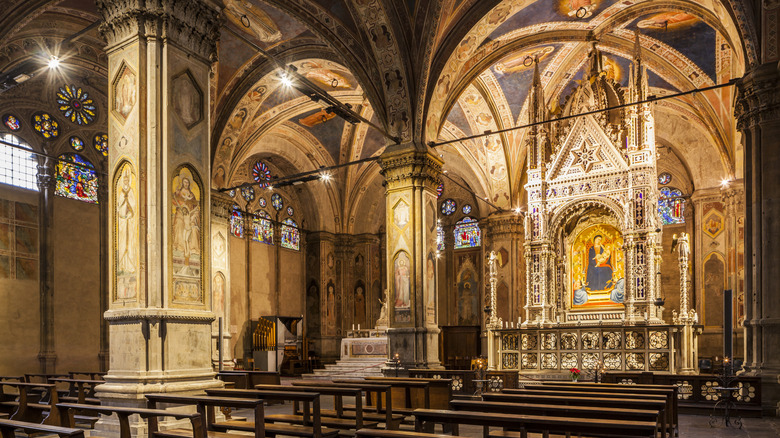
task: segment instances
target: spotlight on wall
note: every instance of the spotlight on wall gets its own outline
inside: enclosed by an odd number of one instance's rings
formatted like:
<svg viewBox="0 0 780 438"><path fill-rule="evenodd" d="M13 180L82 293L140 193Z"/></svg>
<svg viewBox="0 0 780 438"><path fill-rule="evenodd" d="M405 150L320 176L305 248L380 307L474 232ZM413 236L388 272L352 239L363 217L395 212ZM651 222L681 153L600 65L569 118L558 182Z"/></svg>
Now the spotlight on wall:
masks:
<svg viewBox="0 0 780 438"><path fill-rule="evenodd" d="M291 87L293 84L292 80L286 73L282 73L280 76L280 80L283 85L287 87Z"/></svg>
<svg viewBox="0 0 780 438"><path fill-rule="evenodd" d="M329 173L323 172L320 177L321 181L325 182L329 182L331 180L331 176Z"/></svg>
<svg viewBox="0 0 780 438"><path fill-rule="evenodd" d="M51 69L55 69L59 67L60 63L60 59L56 56L52 55L49 59L47 63L48 68Z"/></svg>
<svg viewBox="0 0 780 438"><path fill-rule="evenodd" d="M523 210L519 207L517 207L513 210L515 214L520 214L522 211Z"/></svg>
<svg viewBox="0 0 780 438"><path fill-rule="evenodd" d="M730 180L728 178L724 178L721 182L721 186L724 187L728 187L729 183L730 185Z"/></svg>
<svg viewBox="0 0 780 438"><path fill-rule="evenodd" d="M273 191L273 187L274 188L272 185L268 185L267 188L268 191Z"/></svg>

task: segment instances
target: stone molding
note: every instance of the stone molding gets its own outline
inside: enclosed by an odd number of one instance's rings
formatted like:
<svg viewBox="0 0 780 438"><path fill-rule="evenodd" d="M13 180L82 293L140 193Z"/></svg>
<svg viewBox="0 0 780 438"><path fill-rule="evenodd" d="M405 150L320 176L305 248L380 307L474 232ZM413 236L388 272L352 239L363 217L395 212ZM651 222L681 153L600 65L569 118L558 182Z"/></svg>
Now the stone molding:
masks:
<svg viewBox="0 0 780 438"><path fill-rule="evenodd" d="M210 199L211 203L211 212L213 217L230 220L232 213L232 207L234 203L230 197L223 193L212 190Z"/></svg>
<svg viewBox="0 0 780 438"><path fill-rule="evenodd" d="M212 323L215 319L215 315L212 311L181 309L173 309L153 308L145 309L140 307L135 309L125 309L109 310L104 313L104 319L111 322L118 321L162 320L195 322Z"/></svg>
<svg viewBox="0 0 780 438"><path fill-rule="evenodd" d="M775 63L766 63L748 72L737 84L737 96L734 114L737 120L737 129L742 130L750 129L760 124L771 121L776 122L780 121L780 71Z"/></svg>
<svg viewBox="0 0 780 438"><path fill-rule="evenodd" d="M136 36L143 37L159 37L175 44L207 60L216 61L217 43L219 37L220 13L217 8L203 0L161 0L141 3L131 0L96 0L96 5L105 22L100 25L100 30L111 48Z"/></svg>

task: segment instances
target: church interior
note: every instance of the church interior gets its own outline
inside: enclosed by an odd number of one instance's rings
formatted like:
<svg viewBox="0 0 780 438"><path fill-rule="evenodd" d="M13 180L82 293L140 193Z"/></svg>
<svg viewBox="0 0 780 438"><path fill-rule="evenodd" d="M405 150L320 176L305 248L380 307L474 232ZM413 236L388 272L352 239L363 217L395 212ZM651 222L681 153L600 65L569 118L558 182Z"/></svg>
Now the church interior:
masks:
<svg viewBox="0 0 780 438"><path fill-rule="evenodd" d="M146 406L145 394L218 392L230 372L274 372L290 378L398 377L448 381L451 393L519 391L524 382L581 380L672 387L682 407L709 413L718 402L733 403L744 412L775 417L780 410L780 287L773 268L780 259L780 170L780 82L779 1L770 0L6 0L0 26L0 375L74 379L82 371L101 381L91 395L103 405Z"/></svg>

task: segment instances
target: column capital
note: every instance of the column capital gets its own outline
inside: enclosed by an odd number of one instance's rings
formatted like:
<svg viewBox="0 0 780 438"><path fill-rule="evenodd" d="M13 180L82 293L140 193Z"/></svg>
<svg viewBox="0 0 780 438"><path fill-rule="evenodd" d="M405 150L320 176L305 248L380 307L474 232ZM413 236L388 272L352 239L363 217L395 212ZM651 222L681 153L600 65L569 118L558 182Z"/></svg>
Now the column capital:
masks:
<svg viewBox="0 0 780 438"><path fill-rule="evenodd" d="M159 0L155 2L140 2L133 0L96 0L97 7L105 22L100 25L100 31L107 40L109 49L135 38L155 37L164 39L210 61L216 61L216 45L219 37L220 17L219 7L207 0Z"/></svg>
<svg viewBox="0 0 780 438"><path fill-rule="evenodd" d="M780 69L776 63L767 63L756 67L747 72L737 83L737 98L735 104L735 116L737 120L737 128L742 131L762 123L769 122L780 123Z"/></svg>
<svg viewBox="0 0 780 438"><path fill-rule="evenodd" d="M488 218L482 220L486 229L486 235L491 236L492 239L510 237L518 237L523 235L523 219L521 215L513 212L499 212L490 215Z"/></svg>
<svg viewBox="0 0 780 438"><path fill-rule="evenodd" d="M388 190L409 185L428 184L434 189L441 181L441 177L443 161L429 148L422 150L413 143L408 143L390 148L380 156L381 173L385 178Z"/></svg>
<svg viewBox="0 0 780 438"><path fill-rule="evenodd" d="M212 189L210 198L211 202L211 210L212 216L222 219L230 219L234 202L227 194Z"/></svg>

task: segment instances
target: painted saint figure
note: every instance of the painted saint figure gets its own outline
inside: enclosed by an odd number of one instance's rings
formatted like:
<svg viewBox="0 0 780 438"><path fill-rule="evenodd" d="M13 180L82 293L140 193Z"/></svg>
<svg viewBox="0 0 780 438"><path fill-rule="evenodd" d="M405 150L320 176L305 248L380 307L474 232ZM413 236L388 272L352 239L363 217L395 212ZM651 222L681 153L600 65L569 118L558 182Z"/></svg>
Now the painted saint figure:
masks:
<svg viewBox="0 0 780 438"><path fill-rule="evenodd" d="M117 197L117 271L121 273L135 273L136 260L135 249L137 242L135 242L135 197L130 166L126 164L123 169Z"/></svg>
<svg viewBox="0 0 780 438"><path fill-rule="evenodd" d="M410 276L408 264L408 257L405 253L401 253L397 258L395 264L395 270L394 274L395 280L395 307L407 308L410 307L410 286L409 282Z"/></svg>
<svg viewBox="0 0 780 438"><path fill-rule="evenodd" d="M188 177L182 175L180 185L175 191L173 195L173 205L175 209L174 220L174 234L173 239L174 247L182 252L184 256L184 263L185 267L189 264L192 254L199 255L199 238L198 233L200 229L200 225L199 221L200 211L199 201L192 191L190 186L191 182Z"/></svg>
<svg viewBox="0 0 780 438"><path fill-rule="evenodd" d="M603 235L597 235L593 238L593 242L588 251L587 280L586 287L592 291L600 291L608 289L611 285L613 271L611 259L612 258L610 249L602 245Z"/></svg>

